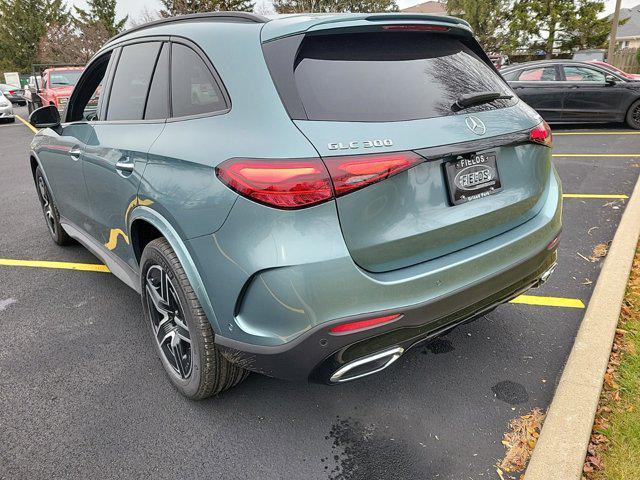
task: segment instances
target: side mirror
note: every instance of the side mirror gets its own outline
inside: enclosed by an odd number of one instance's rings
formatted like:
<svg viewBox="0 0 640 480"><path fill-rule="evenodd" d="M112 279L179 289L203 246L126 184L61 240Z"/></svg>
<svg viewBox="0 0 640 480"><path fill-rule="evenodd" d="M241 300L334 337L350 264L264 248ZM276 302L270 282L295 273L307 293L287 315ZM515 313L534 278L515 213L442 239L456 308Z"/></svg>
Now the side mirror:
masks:
<svg viewBox="0 0 640 480"><path fill-rule="evenodd" d="M38 128L54 128L60 126L61 120L58 109L53 105L48 105L37 109L32 112L29 117L29 123Z"/></svg>
<svg viewBox="0 0 640 480"><path fill-rule="evenodd" d="M612 75L606 75L605 78L605 82L609 85L613 85L617 83L617 78Z"/></svg>

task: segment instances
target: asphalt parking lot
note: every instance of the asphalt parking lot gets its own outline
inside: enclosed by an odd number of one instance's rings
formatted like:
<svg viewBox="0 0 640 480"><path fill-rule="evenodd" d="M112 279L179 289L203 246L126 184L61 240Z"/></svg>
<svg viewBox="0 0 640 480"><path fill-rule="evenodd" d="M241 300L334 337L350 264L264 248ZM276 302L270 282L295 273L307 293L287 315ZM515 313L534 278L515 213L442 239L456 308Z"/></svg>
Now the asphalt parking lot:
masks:
<svg viewBox="0 0 640 480"><path fill-rule="evenodd" d="M33 133L17 119L15 124L0 124L0 323L4 337L0 349L0 479L91 478L352 479L448 479L457 480L498 478L494 466L505 450L500 441L510 419L549 404L603 260L590 260L595 245L610 242L640 170L640 135L617 125L585 129L555 128L554 160L564 185L564 227L559 250L559 267L548 283L517 303L504 305L482 319L459 328L428 345L415 348L384 373L336 387L280 381L254 374L239 386L211 400L194 403L183 398L170 385L153 350L137 294L109 273L52 268L44 262L98 263L82 246L58 247L49 239L35 191L26 153ZM26 119L24 107L15 111Z"/></svg>

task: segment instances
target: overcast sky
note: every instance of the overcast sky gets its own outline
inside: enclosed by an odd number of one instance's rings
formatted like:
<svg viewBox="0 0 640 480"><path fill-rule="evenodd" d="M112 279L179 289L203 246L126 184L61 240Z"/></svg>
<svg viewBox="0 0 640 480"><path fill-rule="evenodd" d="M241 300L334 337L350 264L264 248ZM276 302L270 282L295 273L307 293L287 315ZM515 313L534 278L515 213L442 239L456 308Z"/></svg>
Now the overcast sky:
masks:
<svg viewBox="0 0 640 480"><path fill-rule="evenodd" d="M119 18L120 18L127 14L134 18L138 16L144 7L146 7L151 11L155 11L161 8L161 4L159 0L117 0L117 11ZM422 0L396 0L401 9L421 2ZM640 0L622 0L622 7L630 7L640 3ZM615 7L615 0L607 0L605 1L607 13L611 13ZM82 7L86 7L86 0L68 0L68 3ZM260 1L270 1L268 0L257 0Z"/></svg>

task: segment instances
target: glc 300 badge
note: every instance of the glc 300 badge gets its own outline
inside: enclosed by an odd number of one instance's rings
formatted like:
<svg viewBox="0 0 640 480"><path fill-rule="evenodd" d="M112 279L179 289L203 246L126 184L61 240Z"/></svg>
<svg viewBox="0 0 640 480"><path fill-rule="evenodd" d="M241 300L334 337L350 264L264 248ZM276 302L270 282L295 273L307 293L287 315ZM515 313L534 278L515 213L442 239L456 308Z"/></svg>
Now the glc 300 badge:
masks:
<svg viewBox="0 0 640 480"><path fill-rule="evenodd" d="M346 142L330 143L327 146L329 150L344 150L364 148L373 148L386 147L393 146L393 141L390 139L377 140L366 140L361 142L357 141Z"/></svg>

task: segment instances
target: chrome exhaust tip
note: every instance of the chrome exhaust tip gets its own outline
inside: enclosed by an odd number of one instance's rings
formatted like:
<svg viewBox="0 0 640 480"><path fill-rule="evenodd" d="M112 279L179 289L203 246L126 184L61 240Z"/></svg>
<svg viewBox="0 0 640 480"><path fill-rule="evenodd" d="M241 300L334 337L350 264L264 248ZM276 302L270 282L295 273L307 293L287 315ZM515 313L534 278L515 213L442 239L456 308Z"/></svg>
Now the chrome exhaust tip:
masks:
<svg viewBox="0 0 640 480"><path fill-rule="evenodd" d="M557 262L554 262L548 269L543 272L539 279L537 285L536 283L536 287L543 285L549 278L554 272L557 266Z"/></svg>
<svg viewBox="0 0 640 480"><path fill-rule="evenodd" d="M342 383L364 377L381 371L385 369L397 360L404 353L404 348L398 346L387 350L366 356L347 364L338 369L330 378L330 383Z"/></svg>

